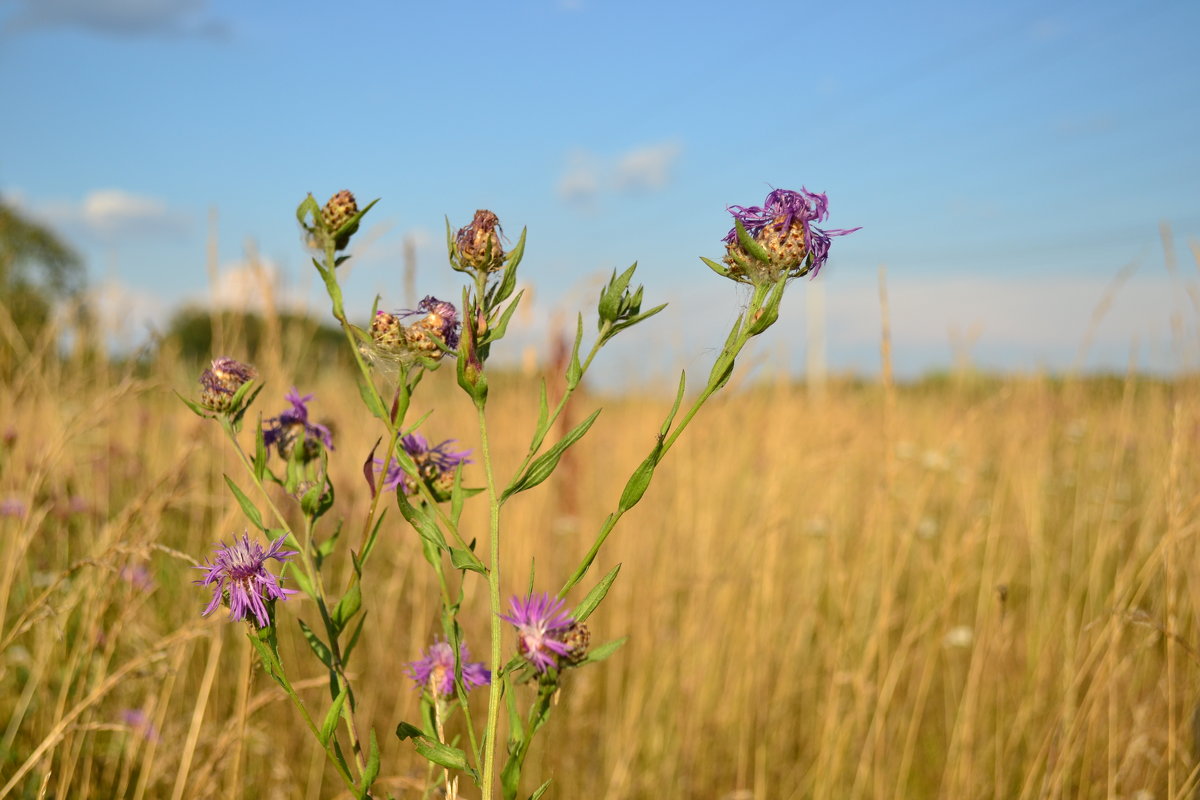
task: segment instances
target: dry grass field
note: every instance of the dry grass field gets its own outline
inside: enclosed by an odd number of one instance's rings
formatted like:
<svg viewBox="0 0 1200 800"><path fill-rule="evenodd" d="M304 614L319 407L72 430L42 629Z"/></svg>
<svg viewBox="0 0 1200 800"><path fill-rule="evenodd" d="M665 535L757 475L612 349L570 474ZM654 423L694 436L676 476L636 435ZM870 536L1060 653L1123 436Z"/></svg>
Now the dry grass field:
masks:
<svg viewBox="0 0 1200 800"><path fill-rule="evenodd" d="M1193 798L1200 776L1195 729L1200 718L1198 483L1199 396L1194 380L966 377L918 384L833 382L820 398L789 382L737 383L706 408L661 467L644 501L622 520L578 594L618 562L624 566L608 599L591 619L594 641L630 637L609 661L572 672L546 731L528 760L525 794L550 777L555 798L815 798ZM171 392L195 395L197 368L164 351L136 367L46 355L25 352L0 394L0 798L332 798L346 795L277 686L257 669L241 625L199 614L210 595L191 584L216 541L242 532L245 523L221 478L242 469L215 425L194 417ZM652 441L670 397L586 394L578 408L605 408L567 468L507 507L504 595L524 591L533 557L540 585L560 586ZM351 665L363 715L380 733L384 764L379 787L399 798L423 797L428 767L391 731L418 716L418 693L403 671L437 631L437 587L413 533L393 506L365 578L369 635ZM336 431L332 468L340 515L361 520L369 496L360 468L379 433L360 404L350 371L307 364L302 348L278 347L258 364L267 385L253 411L277 414L290 385L315 394L314 414ZM536 406L535 380L495 377L489 414L499 475L509 476L525 452ZM477 448L472 408L444 369L424 384L409 418L433 410L424 432ZM298 595L279 607L282 655L306 693L327 692L323 671L297 633L295 620L316 614ZM462 617L476 656L486 654L487 586L471 580ZM487 535L482 497L464 527ZM477 464L467 469L467 483L483 484ZM223 352L238 357L236 336L228 335ZM349 566L335 563L333 583L344 580Z"/></svg>

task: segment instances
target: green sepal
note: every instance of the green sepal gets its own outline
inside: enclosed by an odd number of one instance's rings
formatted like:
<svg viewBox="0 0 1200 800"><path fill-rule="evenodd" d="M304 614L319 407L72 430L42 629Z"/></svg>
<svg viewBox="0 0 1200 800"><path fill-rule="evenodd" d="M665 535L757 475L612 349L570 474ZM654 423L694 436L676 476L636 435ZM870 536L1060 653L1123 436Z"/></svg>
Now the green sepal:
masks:
<svg viewBox="0 0 1200 800"><path fill-rule="evenodd" d="M711 269L719 275L726 278L731 277L731 271L728 267L724 265L704 257L700 257L702 261Z"/></svg>
<svg viewBox="0 0 1200 800"><path fill-rule="evenodd" d="M176 390L173 390L177 397L191 410L198 416L207 419L217 419L216 412L202 406L198 403L184 396Z"/></svg>
<svg viewBox="0 0 1200 800"><path fill-rule="evenodd" d="M349 688L347 684L337 695L325 716L318 735L318 739L323 747L327 747L329 742L333 735L344 704L349 693Z"/></svg>
<svg viewBox="0 0 1200 800"><path fill-rule="evenodd" d="M602 661L608 658L627 642L629 637L622 637L622 638L606 643L590 650L579 664L594 663Z"/></svg>
<svg viewBox="0 0 1200 800"><path fill-rule="evenodd" d="M584 622L603 600L617 576L621 568L621 564L617 564L610 572L606 574L596 586L587 594L583 600L574 610L571 615L577 622Z"/></svg>
<svg viewBox="0 0 1200 800"><path fill-rule="evenodd" d="M514 494L534 487L547 479L557 466L563 452L586 434L602 409L597 409L543 454L533 461L523 475L518 478L505 490L500 499L501 503Z"/></svg>
<svg viewBox="0 0 1200 800"><path fill-rule="evenodd" d="M249 499L238 487L228 475L223 475L225 481L231 490L247 518L261 531L266 531L261 514Z"/></svg>
<svg viewBox="0 0 1200 800"><path fill-rule="evenodd" d="M364 768L358 795L358 800L368 800L371 787L380 770L380 752L373 726L369 733L369 747L367 763Z"/></svg>
<svg viewBox="0 0 1200 800"><path fill-rule="evenodd" d="M488 572L487 568L475 554L469 550L455 547L449 547L450 559L452 566L457 569L468 570L484 575Z"/></svg>
<svg viewBox="0 0 1200 800"><path fill-rule="evenodd" d="M298 619L303 635L314 653L322 663L329 669L333 669L332 654L330 649L308 625L302 619Z"/></svg>
<svg viewBox="0 0 1200 800"><path fill-rule="evenodd" d="M764 264L769 263L770 257L764 247L748 234L741 220L736 218L734 220L737 237L744 250L751 256Z"/></svg>

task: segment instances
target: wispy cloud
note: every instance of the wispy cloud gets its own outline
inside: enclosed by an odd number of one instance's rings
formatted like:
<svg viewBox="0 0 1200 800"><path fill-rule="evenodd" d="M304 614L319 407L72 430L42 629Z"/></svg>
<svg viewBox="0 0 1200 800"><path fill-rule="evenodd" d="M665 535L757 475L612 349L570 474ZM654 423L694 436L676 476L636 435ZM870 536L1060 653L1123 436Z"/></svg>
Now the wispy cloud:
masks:
<svg viewBox="0 0 1200 800"><path fill-rule="evenodd" d="M47 29L76 29L104 35L128 37L196 36L210 38L226 38L229 34L228 24L207 14L208 0L16 0L17 10L2 24L5 32L18 33Z"/></svg>
<svg viewBox="0 0 1200 800"><path fill-rule="evenodd" d="M54 201L31 208L31 212L51 223L77 229L82 228L84 232L104 240L111 240L132 236L179 236L188 232L192 223L188 215L177 209L171 208L166 201L160 198L132 193L121 189L102 189L89 192L81 201Z"/></svg>
<svg viewBox="0 0 1200 800"><path fill-rule="evenodd" d="M569 154L567 166L559 180L557 188L560 198L579 205L589 205L606 192L633 194L662 191L672 182L674 166L682 153L682 145L677 139L662 142L639 145L610 157L604 157L586 150L576 150Z"/></svg>

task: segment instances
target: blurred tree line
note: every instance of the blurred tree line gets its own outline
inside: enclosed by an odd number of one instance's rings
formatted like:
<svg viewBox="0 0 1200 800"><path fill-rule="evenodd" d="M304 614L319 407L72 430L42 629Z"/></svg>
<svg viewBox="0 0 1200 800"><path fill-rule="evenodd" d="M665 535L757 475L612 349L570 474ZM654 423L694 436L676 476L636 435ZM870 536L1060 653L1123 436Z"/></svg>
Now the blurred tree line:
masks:
<svg viewBox="0 0 1200 800"><path fill-rule="evenodd" d="M29 217L12 204L0 200L0 378L11 378L14 369L44 347L53 357L61 332L50 329L57 308L68 303L73 304L74 330L78 352L94 352L105 340L82 298L86 275L82 258L57 232ZM224 353L252 361L279 358L303 365L323 365L350 360L341 330L303 314L284 312L267 317L255 312L185 307L174 313L159 340L159 347L196 367Z"/></svg>

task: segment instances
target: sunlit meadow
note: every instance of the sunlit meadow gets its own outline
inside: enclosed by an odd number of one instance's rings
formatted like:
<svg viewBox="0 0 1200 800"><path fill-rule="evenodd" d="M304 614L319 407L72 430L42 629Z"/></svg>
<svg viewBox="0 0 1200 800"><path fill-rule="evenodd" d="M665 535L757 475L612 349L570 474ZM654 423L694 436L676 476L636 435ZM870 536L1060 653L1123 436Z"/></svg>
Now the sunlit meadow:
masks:
<svg viewBox="0 0 1200 800"><path fill-rule="evenodd" d="M990 378L964 370L942 379L899 384L890 379L889 341L882 327L882 379L808 387L770 370L737 373L658 468L647 494L611 535L571 604L618 564L620 575L589 622L594 641L629 640L602 663L563 672L554 712L526 760L521 797L553 779L547 796L562 798L1185 798L1196 791L1200 688L1197 642L1197 444L1200 416L1193 379L1030 375ZM75 331L75 350L59 351L53 331L36 341L22 340L0 303L0 335L12 354L0 390L0 798L350 797L322 747L299 722L287 697L261 668L243 623L229 623L225 609L200 617L213 594L194 585L216 542L240 537L249 525L222 476L243 476L241 461L214 423L196 417L174 395L197 396L199 369L168 345L119 362L79 343L97 331ZM528 594L530 564L556 588L582 558L673 405L673 384L610 396L585 385L567 407L557 439L595 406L604 410L546 484L507 503L504 546L503 597ZM441 797L440 772L393 732L400 721L419 721L421 694L409 668L439 635L439 584L422 556L420 538L392 504L362 579L369 628L349 668L361 722L378 731L381 768L372 797ZM292 386L312 396L308 412L333 432L328 474L337 491L336 517L362 521L373 499L362 465L380 437L359 397L350 360L315 363L310 330L268 316L254 413L277 414ZM539 401L539 371L496 368L490 376L491 457L498 473L512 474L526 455ZM450 368L429 374L408 411L430 435L480 453L474 408ZM298 694L318 707L329 704L331 682L293 622L318 616L306 595L277 603L279 655ZM486 657L491 612L486 583L465 580L460 620L475 657ZM487 539L487 504L466 502L460 528ZM246 332L216 324L216 355L240 353ZM345 584L354 568L343 552L325 569L331 583ZM464 466L464 484L483 485L478 461ZM449 721L446 739L462 740L462 715ZM469 703L482 716L488 699L478 691ZM515 636L505 630L505 659L516 653ZM761 362L768 349L752 341L747 353ZM238 440L253 452L253 423ZM562 378L546 369L552 398ZM730 306L747 299L731 284Z"/></svg>

